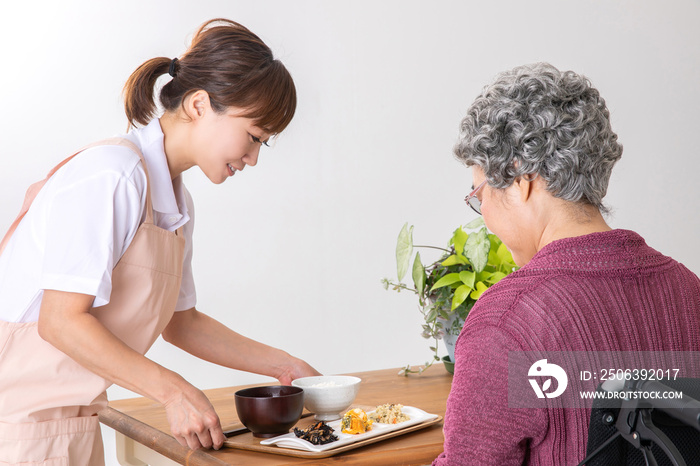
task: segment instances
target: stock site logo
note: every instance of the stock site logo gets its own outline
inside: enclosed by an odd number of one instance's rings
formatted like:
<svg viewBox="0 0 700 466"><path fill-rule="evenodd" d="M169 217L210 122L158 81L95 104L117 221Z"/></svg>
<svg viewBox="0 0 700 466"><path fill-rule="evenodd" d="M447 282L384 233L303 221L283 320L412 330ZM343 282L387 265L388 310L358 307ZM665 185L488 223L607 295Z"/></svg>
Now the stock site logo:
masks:
<svg viewBox="0 0 700 466"><path fill-rule="evenodd" d="M555 364L547 363L547 359L543 359L535 362L530 368L528 372L528 376L537 378L529 378L529 381L538 398L555 398L561 395L568 385L568 378L564 370L559 366ZM555 390L551 392L547 392L552 386L552 377L556 380L557 384ZM543 380L541 387L538 382L538 378Z"/></svg>

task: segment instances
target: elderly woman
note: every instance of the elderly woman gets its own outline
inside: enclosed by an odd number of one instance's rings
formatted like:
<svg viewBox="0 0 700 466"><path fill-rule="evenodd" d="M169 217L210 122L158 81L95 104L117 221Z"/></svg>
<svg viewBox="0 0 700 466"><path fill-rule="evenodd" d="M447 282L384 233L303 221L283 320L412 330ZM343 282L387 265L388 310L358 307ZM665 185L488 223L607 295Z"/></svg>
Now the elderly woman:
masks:
<svg viewBox="0 0 700 466"><path fill-rule="evenodd" d="M602 214L607 210L602 203L614 164L621 158L622 148L612 130L605 101L586 78L571 71L561 72L549 64L534 64L500 74L473 103L463 121L455 153L471 169L475 188L465 201L482 216L488 228L502 239L521 268L488 290L473 307L457 343L455 373L444 422L445 450L433 464L575 465L585 457L590 409L509 408L508 391L508 352L549 351L696 351L700 349L700 280L684 266L649 247L639 235L631 231L610 229Z"/></svg>

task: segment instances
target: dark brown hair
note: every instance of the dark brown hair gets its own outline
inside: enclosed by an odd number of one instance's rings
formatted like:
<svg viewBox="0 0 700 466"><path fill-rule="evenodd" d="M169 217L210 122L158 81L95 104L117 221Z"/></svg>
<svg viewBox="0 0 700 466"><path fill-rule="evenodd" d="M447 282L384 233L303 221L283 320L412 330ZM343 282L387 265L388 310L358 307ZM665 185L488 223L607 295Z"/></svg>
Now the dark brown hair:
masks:
<svg viewBox="0 0 700 466"><path fill-rule="evenodd" d="M156 82L159 77L172 71L174 76L160 91L159 100L165 111L174 111L183 104L185 97L201 89L208 93L212 108L221 114L229 107L245 108L245 117L253 119L256 126L271 134L278 134L290 123L296 108L296 91L292 77L281 62L273 57L272 51L260 38L242 25L226 19L213 19L203 24L196 33L188 50L171 68L172 59L165 57L154 58L145 62L131 74L124 87L125 110L130 125L147 125L155 115L157 108L154 96Z"/></svg>

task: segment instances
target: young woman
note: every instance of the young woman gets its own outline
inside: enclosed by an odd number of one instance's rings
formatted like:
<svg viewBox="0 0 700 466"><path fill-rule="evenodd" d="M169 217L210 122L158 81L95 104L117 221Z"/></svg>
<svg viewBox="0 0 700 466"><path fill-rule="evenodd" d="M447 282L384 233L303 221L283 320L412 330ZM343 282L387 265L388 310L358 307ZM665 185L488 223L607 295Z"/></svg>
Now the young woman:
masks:
<svg viewBox="0 0 700 466"><path fill-rule="evenodd" d="M197 310L191 266L193 205L179 175L195 164L217 185L257 161L260 146L287 126L295 112L296 94L291 76L263 42L247 28L229 20L211 20L199 28L188 51L180 59L154 58L141 65L125 83L125 111L133 129L129 134L88 147L60 164L45 180L30 188L22 212L0 245L0 464L104 464L97 412L107 404L105 390L113 382L164 404L172 432L180 443L191 448L221 448L224 438L218 417L205 395L178 375L142 356L161 333L165 340L201 358L227 367L273 376L285 385L298 377L319 374L311 366L285 352L245 338ZM161 88L158 100L165 112L155 119L157 104L153 91L158 77L168 74L173 78Z"/></svg>

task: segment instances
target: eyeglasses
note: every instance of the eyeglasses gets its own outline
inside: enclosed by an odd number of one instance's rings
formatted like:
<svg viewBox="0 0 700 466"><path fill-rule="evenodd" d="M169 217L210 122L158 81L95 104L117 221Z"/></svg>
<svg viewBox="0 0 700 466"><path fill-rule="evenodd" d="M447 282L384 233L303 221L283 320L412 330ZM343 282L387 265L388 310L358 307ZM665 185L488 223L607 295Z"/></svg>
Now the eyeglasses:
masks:
<svg viewBox="0 0 700 466"><path fill-rule="evenodd" d="M481 201L478 199L477 194L483 187L487 182L486 178L480 185L473 190L470 194L465 197L465 201L468 206L478 214L481 215Z"/></svg>

